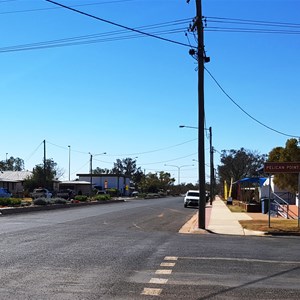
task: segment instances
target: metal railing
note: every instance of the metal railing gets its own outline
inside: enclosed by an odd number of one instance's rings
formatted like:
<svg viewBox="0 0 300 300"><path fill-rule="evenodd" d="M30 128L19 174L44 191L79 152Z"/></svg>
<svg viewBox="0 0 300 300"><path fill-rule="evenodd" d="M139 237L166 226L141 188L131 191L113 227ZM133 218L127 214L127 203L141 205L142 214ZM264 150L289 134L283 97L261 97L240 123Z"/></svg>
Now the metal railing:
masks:
<svg viewBox="0 0 300 300"><path fill-rule="evenodd" d="M273 197L274 195L273 202L274 211L278 217L278 215L279 215L287 219L291 218L294 219L298 219L298 217L294 212L289 209L289 202L288 202L282 198L277 194L276 193L272 193Z"/></svg>

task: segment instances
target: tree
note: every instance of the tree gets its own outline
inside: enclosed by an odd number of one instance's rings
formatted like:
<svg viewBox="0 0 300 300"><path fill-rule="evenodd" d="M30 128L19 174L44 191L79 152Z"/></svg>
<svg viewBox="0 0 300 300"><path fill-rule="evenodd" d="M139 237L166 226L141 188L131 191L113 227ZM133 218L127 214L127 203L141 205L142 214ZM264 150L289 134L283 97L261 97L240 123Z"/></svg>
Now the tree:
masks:
<svg viewBox="0 0 300 300"><path fill-rule="evenodd" d="M61 170L57 168L57 163L54 162L53 159L48 159L45 161L45 165L43 164L36 165L34 169L33 168L32 176L24 181L24 185L25 189L29 190L33 190L35 188L39 187L43 187L52 190L53 186L53 180L57 179L58 175L61 176Z"/></svg>
<svg viewBox="0 0 300 300"><path fill-rule="evenodd" d="M12 155L10 158L6 160L0 161L0 170L5 171L20 171L24 170L24 160L20 158L14 158Z"/></svg>
<svg viewBox="0 0 300 300"><path fill-rule="evenodd" d="M221 157L221 165L218 166L218 170L220 181L223 182L225 181L230 182L233 178L233 182L237 181L245 177L249 177L258 176L258 169L263 165L266 160L267 155L261 155L256 151L252 151L242 148L238 150L223 150Z"/></svg>
<svg viewBox="0 0 300 300"><path fill-rule="evenodd" d="M113 173L122 175L131 176L137 171L136 162L136 160L131 158L126 158L124 159L117 159L117 160L114 164L114 166L112 170Z"/></svg>
<svg viewBox="0 0 300 300"><path fill-rule="evenodd" d="M93 174L110 174L113 172L109 169L105 168L106 169L102 169L98 167L97 168L93 170Z"/></svg>
<svg viewBox="0 0 300 300"><path fill-rule="evenodd" d="M131 158L127 158L123 159L117 159L111 172L114 174L121 175L129 176L131 179L135 187L139 184L144 176L144 175L140 167L137 167L136 162L136 160Z"/></svg>
<svg viewBox="0 0 300 300"><path fill-rule="evenodd" d="M143 178L139 184L139 189L144 192L156 193L162 190L166 192L175 181L175 179L171 178L171 174L166 172L160 171L162 172L156 173L149 173Z"/></svg>
<svg viewBox="0 0 300 300"><path fill-rule="evenodd" d="M277 147L271 150L268 158L268 162L300 162L300 150L299 143L297 139L289 139L286 143L285 147ZM280 174L276 174L274 177L274 182L279 188L287 190L293 193L298 192L298 174L287 174L284 173Z"/></svg>

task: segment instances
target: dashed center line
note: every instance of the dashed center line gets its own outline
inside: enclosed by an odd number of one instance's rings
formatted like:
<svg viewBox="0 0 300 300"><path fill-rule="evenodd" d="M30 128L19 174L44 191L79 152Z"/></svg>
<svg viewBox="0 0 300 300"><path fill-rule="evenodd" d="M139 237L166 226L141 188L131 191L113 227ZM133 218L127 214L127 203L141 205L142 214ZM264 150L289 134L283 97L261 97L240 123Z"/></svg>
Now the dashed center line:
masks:
<svg viewBox="0 0 300 300"><path fill-rule="evenodd" d="M169 269L157 269L155 272L156 275L168 275L172 274L172 269L170 268L176 266L176 262L179 258L175 256L167 256L163 259L165 260L160 265L160 267L170 267ZM158 296L162 293L163 289L159 288L144 288L144 289L141 294L142 295L154 296ZM169 279L163 278L155 277L150 279L149 284L155 284L160 285L167 284L168 280Z"/></svg>
<svg viewBox="0 0 300 300"><path fill-rule="evenodd" d="M151 278L149 282L149 283L158 284L166 284L168 281L168 279L158 278Z"/></svg>
<svg viewBox="0 0 300 300"><path fill-rule="evenodd" d="M166 260L173 260L177 261L178 259L178 257L174 256L167 256L163 259Z"/></svg>
<svg viewBox="0 0 300 300"><path fill-rule="evenodd" d="M164 269L159 269L155 271L155 274L168 274L168 275L172 273L172 270Z"/></svg>
<svg viewBox="0 0 300 300"><path fill-rule="evenodd" d="M163 289L148 288L144 288L143 292L140 294L144 295L159 296L161 294L162 290Z"/></svg>
<svg viewBox="0 0 300 300"><path fill-rule="evenodd" d="M160 266L165 267L171 267L175 266L175 263L161 263Z"/></svg>

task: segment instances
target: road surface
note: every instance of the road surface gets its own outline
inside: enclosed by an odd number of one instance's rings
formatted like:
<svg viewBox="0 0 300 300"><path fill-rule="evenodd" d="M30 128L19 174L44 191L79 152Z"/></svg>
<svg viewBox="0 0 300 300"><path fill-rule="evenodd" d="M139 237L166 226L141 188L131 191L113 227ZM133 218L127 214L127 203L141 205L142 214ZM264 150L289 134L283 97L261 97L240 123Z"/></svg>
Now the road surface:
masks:
<svg viewBox="0 0 300 300"><path fill-rule="evenodd" d="M299 237L261 237L229 236L210 234L182 234L177 231L197 210L183 208L183 201L180 197L148 200L131 200L123 203L102 205L4 216L0 217L1 246L0 251L0 299L29 300L60 299L180 299L300 299L300 248Z"/></svg>

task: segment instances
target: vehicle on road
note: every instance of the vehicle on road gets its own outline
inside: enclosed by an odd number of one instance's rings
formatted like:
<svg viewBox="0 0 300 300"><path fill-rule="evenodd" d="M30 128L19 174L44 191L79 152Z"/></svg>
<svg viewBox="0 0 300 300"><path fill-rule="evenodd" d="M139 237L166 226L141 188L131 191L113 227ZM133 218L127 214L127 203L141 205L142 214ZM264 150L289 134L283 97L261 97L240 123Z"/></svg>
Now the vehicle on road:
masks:
<svg viewBox="0 0 300 300"><path fill-rule="evenodd" d="M9 189L4 188L0 188L0 198L8 198L12 197L12 194L7 190Z"/></svg>
<svg viewBox="0 0 300 300"><path fill-rule="evenodd" d="M52 197L52 193L48 190L45 188L38 188L34 189L31 195L31 196L33 199L40 198L46 198L48 199Z"/></svg>
<svg viewBox="0 0 300 300"><path fill-rule="evenodd" d="M193 206L198 206L199 202L199 190L188 190L184 197L184 207Z"/></svg>

